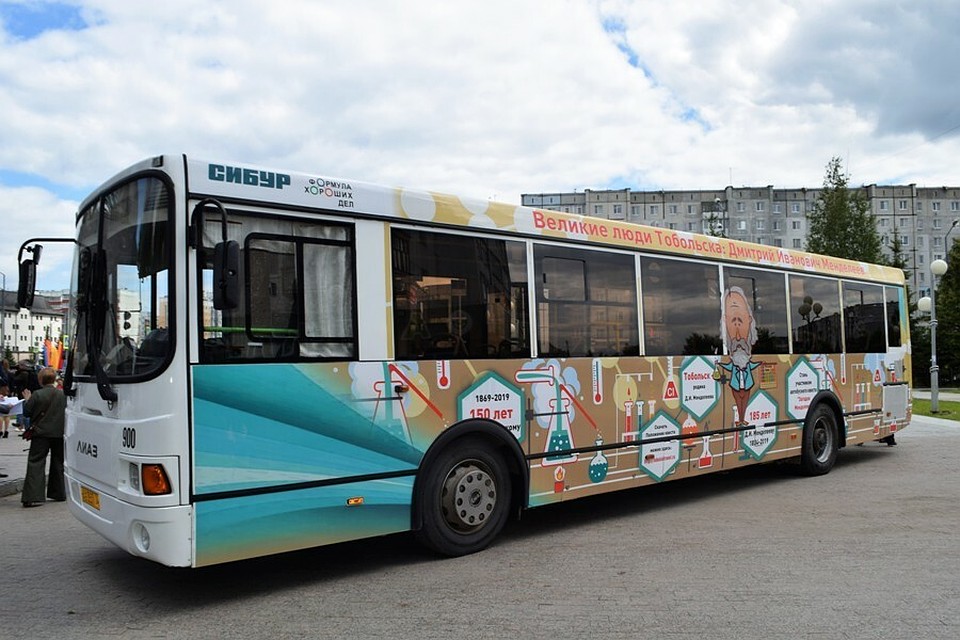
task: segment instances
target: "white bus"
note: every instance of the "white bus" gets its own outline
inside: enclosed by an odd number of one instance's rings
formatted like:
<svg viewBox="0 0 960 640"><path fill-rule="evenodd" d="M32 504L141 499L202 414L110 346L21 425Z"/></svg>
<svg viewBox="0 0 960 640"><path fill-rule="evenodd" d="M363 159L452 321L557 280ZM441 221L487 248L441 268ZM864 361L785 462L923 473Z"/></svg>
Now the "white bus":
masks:
<svg viewBox="0 0 960 640"><path fill-rule="evenodd" d="M170 566L199 566L409 530L442 555L461 555L486 548L510 516L525 508L775 460L794 459L805 474L826 474L844 446L891 438L910 421L908 322L903 273L896 269L694 234L433 193L381 187L325 176L165 155L136 164L107 181L79 207L67 370L66 463L70 510L77 518L126 551ZM37 261L21 259L22 281L32 281Z"/></svg>

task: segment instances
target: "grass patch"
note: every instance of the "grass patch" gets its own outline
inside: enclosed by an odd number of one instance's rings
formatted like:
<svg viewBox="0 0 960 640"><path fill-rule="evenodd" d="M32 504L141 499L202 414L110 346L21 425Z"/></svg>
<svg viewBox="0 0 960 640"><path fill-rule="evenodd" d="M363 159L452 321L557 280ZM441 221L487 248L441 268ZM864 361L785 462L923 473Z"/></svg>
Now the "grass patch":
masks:
<svg viewBox="0 0 960 640"><path fill-rule="evenodd" d="M930 409L931 401L928 399L922 399L914 397L912 402L913 414L953 420L960 420L960 402L952 401L939 400L939 413L932 413Z"/></svg>

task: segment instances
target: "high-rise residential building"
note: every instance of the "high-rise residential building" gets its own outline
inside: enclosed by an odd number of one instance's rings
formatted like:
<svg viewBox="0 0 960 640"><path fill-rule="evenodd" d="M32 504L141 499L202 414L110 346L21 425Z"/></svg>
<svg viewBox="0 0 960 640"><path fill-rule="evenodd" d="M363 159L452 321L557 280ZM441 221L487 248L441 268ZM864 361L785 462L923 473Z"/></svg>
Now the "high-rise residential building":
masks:
<svg viewBox="0 0 960 640"><path fill-rule="evenodd" d="M521 196L522 205L614 220L620 220L691 233L707 233L712 229L729 238L791 249L803 249L806 245L808 225L807 215L813 211L821 188L728 187L718 190L640 191L630 189L590 190L561 193L528 193ZM960 220L960 187L920 187L912 185L871 185L850 189L863 193L870 205L885 252L890 256L894 236L899 236L901 250L907 264L905 271L913 293L917 296L928 295L931 283L930 262L947 257L948 243L960 238L960 229L950 236L955 221Z"/></svg>

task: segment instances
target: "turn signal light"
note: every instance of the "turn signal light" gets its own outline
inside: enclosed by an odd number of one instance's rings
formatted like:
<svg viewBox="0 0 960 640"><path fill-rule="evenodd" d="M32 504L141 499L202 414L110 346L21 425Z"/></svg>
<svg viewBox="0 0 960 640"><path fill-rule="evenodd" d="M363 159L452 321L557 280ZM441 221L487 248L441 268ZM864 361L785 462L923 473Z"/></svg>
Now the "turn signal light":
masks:
<svg viewBox="0 0 960 640"><path fill-rule="evenodd" d="M141 466L141 473L143 492L146 495L164 495L172 493L172 489L169 480L165 471L161 464L145 464Z"/></svg>

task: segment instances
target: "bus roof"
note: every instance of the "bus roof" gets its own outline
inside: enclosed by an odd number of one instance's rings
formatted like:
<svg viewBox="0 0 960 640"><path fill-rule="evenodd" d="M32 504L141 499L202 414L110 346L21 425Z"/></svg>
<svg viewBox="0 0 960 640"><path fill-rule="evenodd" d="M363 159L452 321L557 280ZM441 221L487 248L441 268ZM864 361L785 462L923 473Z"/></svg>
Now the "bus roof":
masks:
<svg viewBox="0 0 960 640"><path fill-rule="evenodd" d="M383 186L330 177L324 174L287 172L251 165L190 159L184 157L189 189L192 195L255 202L266 202L292 207L331 210L361 216L388 217L422 223L482 229L498 229L526 235L565 239L588 243L710 259L897 284L904 283L904 274L900 269L765 245L625 222L425 191Z"/></svg>

